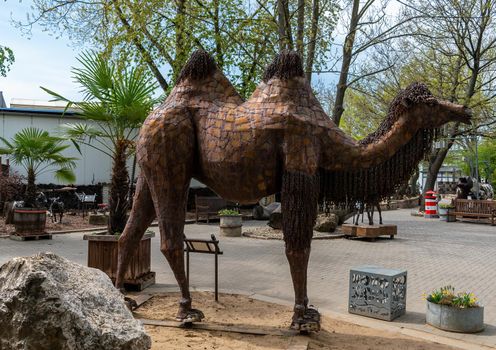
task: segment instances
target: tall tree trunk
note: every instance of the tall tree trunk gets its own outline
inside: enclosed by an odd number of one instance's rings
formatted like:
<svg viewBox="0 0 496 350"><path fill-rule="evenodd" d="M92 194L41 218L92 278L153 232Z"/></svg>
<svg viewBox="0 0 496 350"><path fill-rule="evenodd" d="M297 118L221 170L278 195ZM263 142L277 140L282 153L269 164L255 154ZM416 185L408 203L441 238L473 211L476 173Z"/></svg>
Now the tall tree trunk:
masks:
<svg viewBox="0 0 496 350"><path fill-rule="evenodd" d="M135 178L136 172L137 158L136 154L134 154L133 159L133 163L131 173L129 189L128 198L128 207L132 209L134 193L135 189Z"/></svg>
<svg viewBox="0 0 496 350"><path fill-rule="evenodd" d="M312 73L313 69L313 65L315 57L316 44L318 28L319 16L319 0L313 0L312 9L311 29L310 34L310 39L308 47L306 62L305 71L306 77L309 82L311 82Z"/></svg>
<svg viewBox="0 0 496 350"><path fill-rule="evenodd" d="M348 88L348 76L353 54L353 49L357 27L359 22L359 10L360 0L354 0L350 22L350 27L343 46L343 56L339 80L337 86L335 101L332 116L334 122L338 127L344 110L344 101L346 89Z"/></svg>
<svg viewBox="0 0 496 350"><path fill-rule="evenodd" d="M27 184L26 191L25 204L24 202L25 207L32 208L36 207L36 191L35 178L35 174L34 169L30 168L27 173Z"/></svg>
<svg viewBox="0 0 496 350"><path fill-rule="evenodd" d="M216 61L220 69L221 67L221 70L224 64L224 60L222 46L222 41L221 37L220 24L219 14L220 10L219 0L215 0L213 1L214 9L214 19L213 17L214 25L214 32L215 38L214 36L216 51Z"/></svg>
<svg viewBox="0 0 496 350"><path fill-rule="evenodd" d="M293 50L293 45L292 38L290 21L289 16L289 0L277 0L277 21L278 25L279 47L280 52L285 49Z"/></svg>
<svg viewBox="0 0 496 350"><path fill-rule="evenodd" d="M298 7L297 28L296 49L296 50L303 59L303 46L304 34L305 12L305 0L298 0Z"/></svg>
<svg viewBox="0 0 496 350"><path fill-rule="evenodd" d="M419 192L418 184L417 183L420 173L418 166L415 172L412 176L409 181L409 185L408 194L410 196L418 196Z"/></svg>
<svg viewBox="0 0 496 350"><path fill-rule="evenodd" d="M185 29L186 23L186 16L185 12L186 0L177 0L176 3L176 14L174 24L175 22L175 49L176 53L175 58L175 63L172 68L173 68L173 77L175 82L179 74L187 59L188 52L187 47L187 34Z"/></svg>
<svg viewBox="0 0 496 350"><path fill-rule="evenodd" d="M125 227L127 220L127 216L128 202L127 197L129 189L129 176L126 163L127 157L127 150L128 144L126 140L119 140L116 145L112 171L112 176L109 197L109 214L108 233L111 234L115 234L122 233Z"/></svg>

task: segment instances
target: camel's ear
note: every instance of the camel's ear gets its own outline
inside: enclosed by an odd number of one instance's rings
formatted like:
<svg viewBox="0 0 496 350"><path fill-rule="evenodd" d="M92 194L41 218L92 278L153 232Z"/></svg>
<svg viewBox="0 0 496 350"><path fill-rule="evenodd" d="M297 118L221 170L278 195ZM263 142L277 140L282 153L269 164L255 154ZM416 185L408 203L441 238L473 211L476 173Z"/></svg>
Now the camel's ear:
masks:
<svg viewBox="0 0 496 350"><path fill-rule="evenodd" d="M403 106L407 107L405 108L409 108L413 105L413 101L408 97L404 97L401 102Z"/></svg>

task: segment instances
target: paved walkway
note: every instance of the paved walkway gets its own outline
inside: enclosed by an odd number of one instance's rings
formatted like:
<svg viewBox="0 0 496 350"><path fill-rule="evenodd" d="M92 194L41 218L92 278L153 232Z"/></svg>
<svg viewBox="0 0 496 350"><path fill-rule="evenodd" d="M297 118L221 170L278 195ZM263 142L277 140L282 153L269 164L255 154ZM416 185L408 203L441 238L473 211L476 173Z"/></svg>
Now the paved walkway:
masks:
<svg viewBox="0 0 496 350"><path fill-rule="evenodd" d="M410 216L410 210L397 210L384 213L385 223L398 224L398 234L394 240L382 239L372 242L342 239L313 241L309 271L309 297L311 302L323 310L347 314L347 304L349 269L362 265L376 265L391 268L408 269L407 315L399 319L396 323L408 327L445 335L424 325L425 302L421 295L446 284L454 285L457 290L474 291L485 308L485 322L489 325L484 333L472 336L449 334L477 344L496 345L496 310L496 294L494 286L496 279L496 227L482 224L462 223L447 223L434 219L429 220ZM287 262L284 255L284 246L282 241L221 237L221 247L225 253L220 258L220 288L226 290L237 290L277 298L290 302L293 298L293 291ZM19 242L6 239L0 240L0 264L15 256L30 255L39 251L51 251L82 264L86 263L86 245L80 232L71 234L57 235L50 241ZM213 256L197 254L191 257L191 285L201 288L213 288ZM152 253L152 269L157 272L157 282L167 286L175 286L175 280L159 249L159 237L154 238ZM208 238L211 233L219 233L217 224L205 225L186 225L185 232L187 236ZM244 226L264 225L264 222L249 221Z"/></svg>

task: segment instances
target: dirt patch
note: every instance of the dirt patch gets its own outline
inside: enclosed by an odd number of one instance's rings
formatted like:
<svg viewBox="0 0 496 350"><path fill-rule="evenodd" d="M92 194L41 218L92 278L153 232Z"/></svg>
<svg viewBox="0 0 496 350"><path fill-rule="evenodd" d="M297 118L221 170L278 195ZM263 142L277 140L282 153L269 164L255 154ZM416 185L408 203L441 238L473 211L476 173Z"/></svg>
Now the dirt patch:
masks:
<svg viewBox="0 0 496 350"><path fill-rule="evenodd" d="M201 349L205 350L248 349L255 350L286 349L291 345L309 341L309 349L315 350L320 349L369 350L377 349L386 350L400 349L423 350L445 350L454 348L413 338L396 333L376 330L329 318L323 316L321 332L308 336L264 336L215 331L193 330L156 326L145 326L147 332L152 338L152 350L173 349ZM205 322L209 324L245 326L287 330L292 316L291 307L255 300L245 296L225 294L220 295L218 304L214 301L213 293L204 292L193 293L193 306L202 310L205 314ZM135 317L157 320L174 320L179 294L174 292L154 297L141 306L135 313Z"/></svg>
<svg viewBox="0 0 496 350"><path fill-rule="evenodd" d="M81 212L76 215L71 215L67 213L63 216L62 223L53 223L50 217L47 216L46 227L46 231L58 231L73 230L93 228L98 229L106 229L106 226L100 226L90 225L88 222L88 214L83 218ZM0 236L5 235L9 235L15 232L15 228L14 225L5 225L5 217L0 217Z"/></svg>

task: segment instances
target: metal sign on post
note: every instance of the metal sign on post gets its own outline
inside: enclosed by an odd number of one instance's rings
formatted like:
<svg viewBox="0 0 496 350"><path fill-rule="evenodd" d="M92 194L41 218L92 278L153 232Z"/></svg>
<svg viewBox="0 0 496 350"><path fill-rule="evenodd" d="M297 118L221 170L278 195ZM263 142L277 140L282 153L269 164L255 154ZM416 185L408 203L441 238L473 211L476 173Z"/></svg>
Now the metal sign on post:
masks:
<svg viewBox="0 0 496 350"><path fill-rule="evenodd" d="M202 239L189 239L184 235L184 240L185 246L184 250L186 253L186 266L187 282L189 287L189 274L190 276L189 259L190 261L189 254L194 253L215 254L215 300L218 301L218 256L223 254L219 247L219 242L213 233L210 240Z"/></svg>

